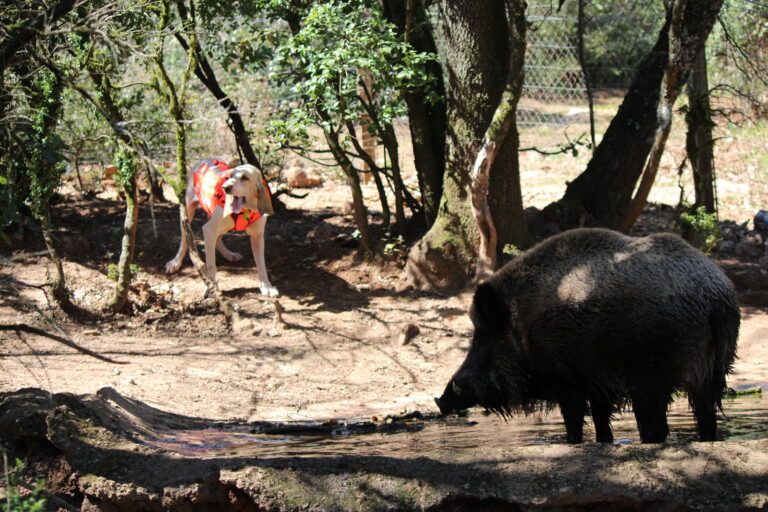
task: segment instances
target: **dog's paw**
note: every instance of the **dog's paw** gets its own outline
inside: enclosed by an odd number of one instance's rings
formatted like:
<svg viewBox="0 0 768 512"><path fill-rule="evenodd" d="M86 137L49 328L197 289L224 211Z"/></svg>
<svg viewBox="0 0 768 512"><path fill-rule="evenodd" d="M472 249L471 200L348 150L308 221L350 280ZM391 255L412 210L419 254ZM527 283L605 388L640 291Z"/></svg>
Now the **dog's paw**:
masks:
<svg viewBox="0 0 768 512"><path fill-rule="evenodd" d="M269 297L278 297L280 296L279 292L274 286L268 285L264 285L260 286L260 291L262 295Z"/></svg>
<svg viewBox="0 0 768 512"><path fill-rule="evenodd" d="M242 254L241 254L237 252L231 251L227 254L222 254L222 255L227 261L231 263L238 262L242 261L244 258Z"/></svg>
<svg viewBox="0 0 768 512"><path fill-rule="evenodd" d="M182 265L182 261L173 260L169 261L165 266L165 270L166 274L173 274L179 271Z"/></svg>

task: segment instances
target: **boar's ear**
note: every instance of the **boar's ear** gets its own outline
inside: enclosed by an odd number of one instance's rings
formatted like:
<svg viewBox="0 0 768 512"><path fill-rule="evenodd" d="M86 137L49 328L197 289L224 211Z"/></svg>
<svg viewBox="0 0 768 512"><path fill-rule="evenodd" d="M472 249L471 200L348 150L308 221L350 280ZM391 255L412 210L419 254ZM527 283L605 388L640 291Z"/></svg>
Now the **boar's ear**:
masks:
<svg viewBox="0 0 768 512"><path fill-rule="evenodd" d="M493 332L499 332L503 331L508 322L509 315L508 306L494 286L486 281L478 286L474 296L470 315L475 328L478 329Z"/></svg>

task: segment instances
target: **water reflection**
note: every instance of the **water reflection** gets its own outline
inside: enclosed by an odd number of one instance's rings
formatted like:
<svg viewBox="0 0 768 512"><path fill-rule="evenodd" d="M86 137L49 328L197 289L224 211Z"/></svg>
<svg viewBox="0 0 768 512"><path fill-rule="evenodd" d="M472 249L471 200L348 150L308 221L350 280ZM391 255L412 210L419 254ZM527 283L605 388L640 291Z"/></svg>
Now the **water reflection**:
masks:
<svg viewBox="0 0 768 512"><path fill-rule="evenodd" d="M281 435L256 433L252 426L246 424L207 429L162 431L145 440L146 444L188 456L205 457L235 456L240 457L300 457L349 455L390 456L394 454L422 454L438 451L463 450L492 445L497 448L567 442L561 416L555 411L549 413L516 418L508 423L493 415L487 416L473 410L468 417L453 417L406 422L399 431L392 433L359 433L341 426L333 429L332 434L301 434ZM723 405L726 417L719 420L719 438L727 440L742 440L768 438L768 398L757 395L724 400ZM686 400L679 400L671 407L668 416L671 433L668 443L697 441L694 419ZM640 443L633 414L624 412L613 420L615 444ZM585 429L585 441L595 440L591 423L588 419Z"/></svg>

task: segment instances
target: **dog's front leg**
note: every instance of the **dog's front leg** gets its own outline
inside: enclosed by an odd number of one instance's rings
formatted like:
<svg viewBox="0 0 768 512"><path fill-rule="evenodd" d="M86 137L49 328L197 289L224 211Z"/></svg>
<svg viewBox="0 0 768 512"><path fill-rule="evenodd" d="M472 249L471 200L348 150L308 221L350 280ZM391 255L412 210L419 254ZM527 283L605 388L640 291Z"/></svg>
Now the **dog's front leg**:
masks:
<svg viewBox="0 0 768 512"><path fill-rule="evenodd" d="M264 235L268 215L264 215L255 223L246 230L250 236L251 246L260 282L259 286L261 294L270 297L279 297L279 291L270 283L265 262L264 250L265 252Z"/></svg>
<svg viewBox="0 0 768 512"><path fill-rule="evenodd" d="M224 217L220 208L217 208L214 212L210 219L202 228L204 242L207 274L213 283L216 283L216 276L217 272L216 265L216 247L219 237L234 227L234 222L230 216ZM204 296L209 297L213 291L207 287Z"/></svg>

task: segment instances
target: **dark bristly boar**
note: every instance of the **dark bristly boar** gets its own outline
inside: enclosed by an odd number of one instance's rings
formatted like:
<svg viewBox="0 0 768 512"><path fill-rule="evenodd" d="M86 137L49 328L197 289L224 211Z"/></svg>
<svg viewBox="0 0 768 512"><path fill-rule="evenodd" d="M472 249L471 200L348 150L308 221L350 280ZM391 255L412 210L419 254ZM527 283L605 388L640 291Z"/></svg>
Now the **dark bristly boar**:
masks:
<svg viewBox="0 0 768 512"><path fill-rule="evenodd" d="M508 418L513 412L530 412L556 403L561 408L569 443L582 442L584 416L591 413L598 442L612 442L611 415L631 402L643 443L665 442L669 431L666 413L675 391L687 391L701 441L716 440L716 415L735 356L740 314L732 284L711 260L673 234L659 234L637 239L604 229L577 229L552 237L513 260L477 288L470 313L475 329L468 356L436 402L443 414L477 404Z"/></svg>

